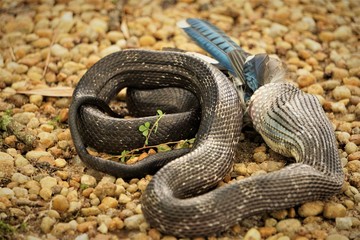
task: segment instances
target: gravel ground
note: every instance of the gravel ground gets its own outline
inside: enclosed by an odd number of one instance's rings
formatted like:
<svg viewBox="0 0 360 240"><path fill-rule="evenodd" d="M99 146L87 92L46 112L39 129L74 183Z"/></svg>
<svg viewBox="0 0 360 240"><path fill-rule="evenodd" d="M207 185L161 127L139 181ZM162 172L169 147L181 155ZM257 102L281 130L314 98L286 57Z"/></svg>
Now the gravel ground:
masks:
<svg viewBox="0 0 360 240"><path fill-rule="evenodd" d="M218 236L212 236L207 239L251 239L288 240L324 239L332 240L360 239L360 56L359 51L360 17L360 2L356 0L343 1L307 0L244 1L216 0L166 0L158 1L142 0L114 1L90 0L32 0L22 1L2 0L0 4L0 115L1 119L0 158L0 239L159 239L174 240L174 236L165 236L145 222L141 211L140 198L151 176L127 182L86 168L76 155L67 123L70 98L53 91L44 91L33 94L19 94L23 90L40 89L49 86L74 87L88 68L101 58L112 52L128 48L143 48L160 50L165 47L174 47L189 51L204 53L181 32L175 25L178 20L188 17L197 17L207 19L225 31L245 49L252 53L265 52L279 56L288 66L288 79L298 85L301 89L318 97L335 130L346 180L340 193L325 201L310 202L294 208L253 217L245 220ZM239 152L239 158L232 173L220 185L233 180L277 170L285 164L285 159L271 151L251 129L245 129Z"/></svg>

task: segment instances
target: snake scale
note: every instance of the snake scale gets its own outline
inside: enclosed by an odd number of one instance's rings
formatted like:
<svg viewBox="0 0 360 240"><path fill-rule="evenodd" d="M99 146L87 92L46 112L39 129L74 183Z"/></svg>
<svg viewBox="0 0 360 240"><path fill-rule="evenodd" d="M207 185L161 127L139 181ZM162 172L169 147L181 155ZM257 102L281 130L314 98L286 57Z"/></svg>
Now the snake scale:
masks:
<svg viewBox="0 0 360 240"><path fill-rule="evenodd" d="M155 171L162 166L153 177L142 196L142 211L149 224L165 233L186 237L203 236L221 232L249 216L269 211L291 207L307 201L326 198L339 191L343 182L343 174L333 130L316 97L304 93L289 83L269 83L259 88L251 98L248 111L255 128L273 150L287 156L295 158L296 163L291 164L278 171L263 175L253 176L213 189L232 168L232 163L240 136L244 112L240 106L239 98L232 84L218 69L199 59L182 53L139 50L125 50L110 55L97 62L82 78L75 90L69 116L69 124L76 149L83 162L96 169L120 177L132 177L137 174L143 175ZM180 87L191 91L198 98L201 108L201 120L194 145L191 151L182 150L153 156L136 165L126 165L91 156L87 153L83 139L96 135L108 144L114 144L106 134L121 126L137 128L138 126L127 125L126 120L117 122L107 104L112 97L123 87L149 88L168 87ZM98 117L84 120L91 111ZM170 118L176 114L168 114Z"/></svg>

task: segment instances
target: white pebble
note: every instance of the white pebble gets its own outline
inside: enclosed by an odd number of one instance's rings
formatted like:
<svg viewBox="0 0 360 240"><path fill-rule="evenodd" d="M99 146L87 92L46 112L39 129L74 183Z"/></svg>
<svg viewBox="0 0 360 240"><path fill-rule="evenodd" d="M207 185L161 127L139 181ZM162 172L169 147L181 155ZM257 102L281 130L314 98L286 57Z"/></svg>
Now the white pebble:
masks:
<svg viewBox="0 0 360 240"><path fill-rule="evenodd" d="M51 54L56 57L64 57L68 55L69 54L69 50L66 48L58 44L54 44L51 48Z"/></svg>
<svg viewBox="0 0 360 240"><path fill-rule="evenodd" d="M57 179L49 176L48 176L46 177L45 177L40 180L40 184L42 188L46 188L51 189L52 187L57 185Z"/></svg>
<svg viewBox="0 0 360 240"><path fill-rule="evenodd" d="M11 179L13 182L17 182L21 184L24 183L25 183L30 180L29 177L26 176L20 173L14 173Z"/></svg>
<svg viewBox="0 0 360 240"><path fill-rule="evenodd" d="M95 177L94 177L90 175L86 175L86 174L82 176L80 181L82 185L83 184L84 184L90 187L95 187L97 182Z"/></svg>

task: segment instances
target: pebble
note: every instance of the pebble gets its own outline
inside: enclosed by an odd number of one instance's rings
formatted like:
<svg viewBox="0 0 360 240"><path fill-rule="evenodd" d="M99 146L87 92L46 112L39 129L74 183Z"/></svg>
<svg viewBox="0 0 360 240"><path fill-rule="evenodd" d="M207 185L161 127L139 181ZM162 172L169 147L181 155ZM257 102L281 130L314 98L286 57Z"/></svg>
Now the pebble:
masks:
<svg viewBox="0 0 360 240"><path fill-rule="evenodd" d="M118 202L115 198L111 197L104 197L106 198L102 199L101 204L98 206L100 210L105 211L110 208L116 208L118 206Z"/></svg>
<svg viewBox="0 0 360 240"><path fill-rule="evenodd" d="M145 220L143 215L142 214L138 214L129 217L124 220L124 224L127 229L132 230L139 229L139 227Z"/></svg>
<svg viewBox="0 0 360 240"><path fill-rule="evenodd" d="M12 189L8 188L0 188L0 197L5 197L9 199L13 198L15 195L14 191Z"/></svg>
<svg viewBox="0 0 360 240"><path fill-rule="evenodd" d="M88 187L95 187L97 183L97 182L96 178L90 175L87 175L85 174L81 176L81 178L80 182Z"/></svg>
<svg viewBox="0 0 360 240"><path fill-rule="evenodd" d="M352 31L350 27L348 26L342 26L338 27L334 32L334 35L335 39L342 40L348 40L352 35Z"/></svg>
<svg viewBox="0 0 360 240"><path fill-rule="evenodd" d="M131 201L131 197L130 197L125 194L120 194L119 199L119 203L125 204Z"/></svg>
<svg viewBox="0 0 360 240"><path fill-rule="evenodd" d="M66 166L67 165L67 161L66 160L61 158L57 158L56 160L55 158L55 166L62 168Z"/></svg>
<svg viewBox="0 0 360 240"><path fill-rule="evenodd" d="M59 212L66 212L69 208L69 203L66 197L62 195L57 195L52 198L52 205L53 209Z"/></svg>
<svg viewBox="0 0 360 240"><path fill-rule="evenodd" d="M250 228L252 229L248 230L243 239L246 240L261 240L261 235L259 231L255 228Z"/></svg>
<svg viewBox="0 0 360 240"><path fill-rule="evenodd" d="M342 204L331 202L329 202L325 204L323 213L324 217L328 218L333 219L341 217L345 217L346 215L346 209Z"/></svg>
<svg viewBox="0 0 360 240"><path fill-rule="evenodd" d="M280 221L276 224L276 228L278 232L285 232L291 234L293 234L301 228L301 222L297 219L285 219Z"/></svg>
<svg viewBox="0 0 360 240"><path fill-rule="evenodd" d="M108 28L108 23L104 20L99 18L95 18L91 20L89 24L90 27L97 32L102 33L103 33L107 32Z"/></svg>
<svg viewBox="0 0 360 240"><path fill-rule="evenodd" d="M33 150L26 153L26 159L28 159L30 161L36 161L40 159L42 157L52 157L51 153L45 151L41 151Z"/></svg>
<svg viewBox="0 0 360 240"><path fill-rule="evenodd" d="M345 146L345 148L344 148L347 154L351 154L357 151L358 149L357 145L356 144L352 142L348 142Z"/></svg>
<svg viewBox="0 0 360 240"><path fill-rule="evenodd" d="M2 152L0 152L0 172L2 172L5 174L3 175L9 175L13 173L14 169L14 165L15 163L14 158L10 155L6 153ZM1 173L0 174L1 176Z"/></svg>
<svg viewBox="0 0 360 240"><path fill-rule="evenodd" d="M336 234L338 233L334 234L331 234L326 237L326 240L349 240L349 238L340 234Z"/></svg>
<svg viewBox="0 0 360 240"><path fill-rule="evenodd" d="M51 230L53 226L56 222L56 219L49 217L47 217L47 216L43 218L40 225L40 229L41 229L43 233L49 233Z"/></svg>
<svg viewBox="0 0 360 240"><path fill-rule="evenodd" d="M309 202L302 204L298 210L298 214L302 217L306 217L319 215L323 211L324 207L324 203L321 201L316 201L312 202Z"/></svg>
<svg viewBox="0 0 360 240"><path fill-rule="evenodd" d="M97 222L95 221L90 221L86 222L80 223L77 225L77 230L81 233L83 233L96 228L97 224Z"/></svg>
<svg viewBox="0 0 360 240"><path fill-rule="evenodd" d="M94 206L86 208L82 208L81 210L81 213L85 216L95 216L101 213L100 209L98 207Z"/></svg>
<svg viewBox="0 0 360 240"><path fill-rule="evenodd" d="M155 44L156 43L156 39L153 36L149 35L145 35L143 36L139 39L139 43L141 47L149 47Z"/></svg>
<svg viewBox="0 0 360 240"><path fill-rule="evenodd" d="M40 180L40 184L42 188L45 188L50 189L55 186L57 185L57 179L53 177L48 176L46 177L45 177Z"/></svg>
<svg viewBox="0 0 360 240"><path fill-rule="evenodd" d="M358 152L351 153L348 157L348 159L349 161L360 160L360 151L356 151Z"/></svg>
<svg viewBox="0 0 360 240"><path fill-rule="evenodd" d="M66 48L56 43L57 44L52 45L50 50L52 55L56 57L58 57L62 58L67 56L68 54L69 56L69 50Z"/></svg>
<svg viewBox="0 0 360 240"><path fill-rule="evenodd" d="M339 100L346 99L351 97L351 91L345 86L337 86L332 92L333 96L335 100Z"/></svg>
<svg viewBox="0 0 360 240"><path fill-rule="evenodd" d="M100 52L100 55L102 58L110 54L120 51L122 49L117 45L112 45L104 49Z"/></svg>
<svg viewBox="0 0 360 240"><path fill-rule="evenodd" d="M29 177L26 176L20 173L14 173L11 178L12 181L15 182L22 184L25 183L30 180Z"/></svg>
<svg viewBox="0 0 360 240"><path fill-rule="evenodd" d="M313 52L316 52L321 50L322 48L321 44L311 39L307 38L303 41L303 42L307 48Z"/></svg>
<svg viewBox="0 0 360 240"><path fill-rule="evenodd" d="M297 80L297 84L298 83L300 88L307 87L315 83L316 79L313 75L305 74L307 75L300 75Z"/></svg>
<svg viewBox="0 0 360 240"><path fill-rule="evenodd" d="M350 217L337 217L335 220L336 224L336 228L340 230L346 230L351 229L352 225L352 218Z"/></svg>

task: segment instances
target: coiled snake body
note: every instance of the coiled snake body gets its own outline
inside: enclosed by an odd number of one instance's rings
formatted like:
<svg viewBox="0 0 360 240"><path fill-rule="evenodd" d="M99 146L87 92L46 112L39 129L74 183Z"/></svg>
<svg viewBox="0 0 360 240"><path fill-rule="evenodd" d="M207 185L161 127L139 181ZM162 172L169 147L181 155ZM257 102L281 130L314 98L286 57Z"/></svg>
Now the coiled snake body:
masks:
<svg viewBox="0 0 360 240"><path fill-rule="evenodd" d="M249 114L257 131L261 134L267 143L273 150L285 155L294 157L296 162L276 172L258 176L254 176L211 190L231 169L236 147L240 136L243 114L238 96L231 82L217 69L201 60L183 53L128 50L109 55L97 63L85 74L75 90L70 111L69 124L76 148L82 160L95 169L122 177L131 177L139 173L146 173L161 166L151 167L150 163L159 163L153 159L134 167L100 159L87 154L83 141L85 128L90 128L86 134L101 134L83 123L88 109L96 107L111 113L106 104L122 87L152 88L161 87L181 87L193 92L199 100L201 107L201 120L193 150L180 157L170 152L161 157L160 165L164 165L153 177L142 196L142 211L150 225L170 234L190 237L207 235L220 232L248 216L271 210L282 209L307 201L326 198L338 191L342 187L343 176L335 139L331 126L316 98L302 92L292 85L285 83L271 83L259 88L251 98L249 109ZM104 123L115 119L96 110ZM114 129L126 122L119 122L117 126L113 121L107 128ZM98 125L100 121L92 122L92 126ZM103 135L103 141L107 140L109 136Z"/></svg>

